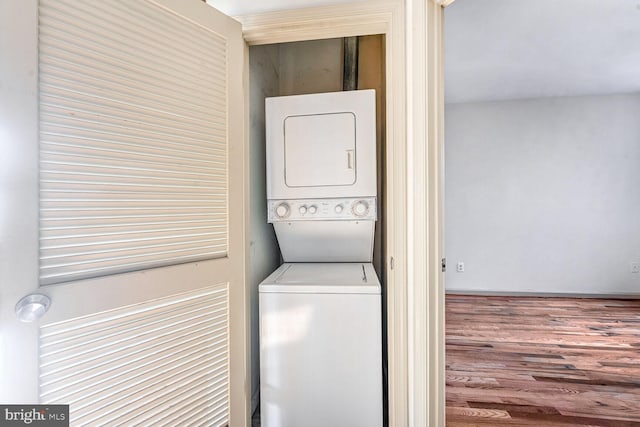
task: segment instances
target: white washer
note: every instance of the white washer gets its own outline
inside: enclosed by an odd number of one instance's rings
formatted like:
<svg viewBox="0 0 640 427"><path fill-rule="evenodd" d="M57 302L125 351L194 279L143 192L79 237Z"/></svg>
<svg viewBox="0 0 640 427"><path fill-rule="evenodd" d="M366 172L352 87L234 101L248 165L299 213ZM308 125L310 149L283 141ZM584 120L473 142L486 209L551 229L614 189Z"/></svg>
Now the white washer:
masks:
<svg viewBox="0 0 640 427"><path fill-rule="evenodd" d="M372 265L367 263L297 263L284 264L259 285L260 328L261 422L262 427L325 427L329 426L382 427L382 410L381 311L380 284Z"/></svg>

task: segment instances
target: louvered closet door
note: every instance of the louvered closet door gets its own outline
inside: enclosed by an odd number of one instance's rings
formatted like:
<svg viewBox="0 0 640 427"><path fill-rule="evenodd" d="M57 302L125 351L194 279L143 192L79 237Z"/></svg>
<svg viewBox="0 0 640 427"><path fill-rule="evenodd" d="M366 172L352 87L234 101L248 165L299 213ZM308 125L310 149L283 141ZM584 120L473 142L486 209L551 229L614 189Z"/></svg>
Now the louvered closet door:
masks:
<svg viewBox="0 0 640 427"><path fill-rule="evenodd" d="M2 375L0 402L70 404L71 425L243 425L247 422L244 272L244 177L245 165L242 82L244 47L239 24L198 0L6 0L0 8L1 105L0 116L1 165L0 260ZM22 296L44 294L52 301L48 312L32 323L20 322L14 308Z"/></svg>

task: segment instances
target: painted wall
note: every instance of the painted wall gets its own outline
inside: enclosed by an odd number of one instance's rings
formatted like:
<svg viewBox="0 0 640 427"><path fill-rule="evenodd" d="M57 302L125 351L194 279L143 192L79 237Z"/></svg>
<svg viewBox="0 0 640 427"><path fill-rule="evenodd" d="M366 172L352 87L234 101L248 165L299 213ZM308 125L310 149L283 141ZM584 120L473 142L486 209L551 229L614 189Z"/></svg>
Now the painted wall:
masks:
<svg viewBox="0 0 640 427"><path fill-rule="evenodd" d="M640 9L637 2L626 0L481 0L458 0L445 8L444 43L445 90L446 102L458 103L560 96L604 95L616 93L632 93L640 91Z"/></svg>
<svg viewBox="0 0 640 427"><path fill-rule="evenodd" d="M326 92L342 91L342 38L329 39L279 44L279 54L280 96Z"/></svg>
<svg viewBox="0 0 640 427"><path fill-rule="evenodd" d="M259 328L258 305L258 284L280 265L280 256L279 249L273 228L267 221L266 197L265 126L264 101L265 97L277 95L279 91L278 50L277 46L257 46L250 49L250 212L250 266L249 277L251 317L251 384L253 405L257 403L257 393L259 389Z"/></svg>
<svg viewBox="0 0 640 427"><path fill-rule="evenodd" d="M627 95L573 97L447 105L445 119L446 251L449 267L446 276L446 289L451 291L528 292L598 294L640 294L640 274L630 273L630 262L640 262L640 94ZM458 273L455 268L458 261L465 262L465 273Z"/></svg>

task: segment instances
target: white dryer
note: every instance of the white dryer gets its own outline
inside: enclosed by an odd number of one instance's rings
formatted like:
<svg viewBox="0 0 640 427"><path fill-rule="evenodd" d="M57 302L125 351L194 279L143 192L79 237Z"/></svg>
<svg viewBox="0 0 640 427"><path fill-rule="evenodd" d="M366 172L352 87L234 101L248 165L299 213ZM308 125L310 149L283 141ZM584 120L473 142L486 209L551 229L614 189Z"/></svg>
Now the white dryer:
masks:
<svg viewBox="0 0 640 427"><path fill-rule="evenodd" d="M273 223L284 262L370 262L373 255L373 239L376 219L376 144L375 121L375 90L364 90L269 98L266 99L268 222Z"/></svg>
<svg viewBox="0 0 640 427"><path fill-rule="evenodd" d="M327 427L331 426L382 427L382 371L381 346L380 284L370 263L295 263L284 264L259 285L260 329L261 425L267 427Z"/></svg>
<svg viewBox="0 0 640 427"><path fill-rule="evenodd" d="M265 103L267 159L267 198L271 200L370 197L376 197L376 161L375 90L361 90L267 98Z"/></svg>

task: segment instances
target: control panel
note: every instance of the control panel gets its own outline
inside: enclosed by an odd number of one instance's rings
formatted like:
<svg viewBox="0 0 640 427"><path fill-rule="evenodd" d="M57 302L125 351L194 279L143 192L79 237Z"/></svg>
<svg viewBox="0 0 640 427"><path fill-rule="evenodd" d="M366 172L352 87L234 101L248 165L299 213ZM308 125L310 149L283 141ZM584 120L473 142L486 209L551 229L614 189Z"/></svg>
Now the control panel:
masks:
<svg viewBox="0 0 640 427"><path fill-rule="evenodd" d="M322 220L377 220L376 197L367 197L364 198L309 199L281 200L268 200L268 222Z"/></svg>

